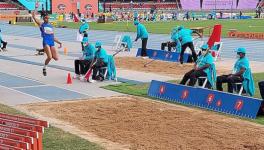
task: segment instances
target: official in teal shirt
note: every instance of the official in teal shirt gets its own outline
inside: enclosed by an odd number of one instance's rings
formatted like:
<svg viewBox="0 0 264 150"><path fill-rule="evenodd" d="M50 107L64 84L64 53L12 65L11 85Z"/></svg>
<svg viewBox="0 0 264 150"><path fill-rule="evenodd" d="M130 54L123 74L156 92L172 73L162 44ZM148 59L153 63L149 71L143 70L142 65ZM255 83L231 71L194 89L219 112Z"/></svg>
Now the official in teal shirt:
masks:
<svg viewBox="0 0 264 150"><path fill-rule="evenodd" d="M86 60L93 60L95 56L96 49L94 45L87 42L88 43L82 43L84 44L83 59Z"/></svg>
<svg viewBox="0 0 264 150"><path fill-rule="evenodd" d="M94 64L93 68L93 72L92 79L95 80L103 81L104 79L104 71L106 70L101 68L107 68L108 60L108 55L105 49L103 48L102 47L102 43L99 41L97 41L95 45L95 47L97 50L95 54L96 63Z"/></svg>
<svg viewBox="0 0 264 150"><path fill-rule="evenodd" d="M75 70L75 75L76 73L75 77L77 78L81 78L81 76L85 74L88 70L90 68L91 64L92 63L95 56L95 54L96 50L93 44L88 43L88 38L86 37L84 37L82 41L82 45L83 45L84 49L83 52L82 50L83 54L82 58L78 59L77 58L74 62Z"/></svg>
<svg viewBox="0 0 264 150"><path fill-rule="evenodd" d="M125 46L125 47L129 52L132 47L132 43L131 38L129 35L124 35L122 39L122 45Z"/></svg>
<svg viewBox="0 0 264 150"><path fill-rule="evenodd" d="M232 74L225 75L219 76L217 78L217 90L222 91L223 91L222 85L223 83L227 83L228 85L228 92L233 93L233 87L235 83L242 83L243 89L244 87L245 92L251 96L253 96L255 92L254 82L249 63L249 61L246 57L246 49L242 47L237 49L236 50L238 59L237 60L234 65Z"/></svg>
<svg viewBox="0 0 264 150"><path fill-rule="evenodd" d="M141 55L142 57L146 57L147 55L146 51L147 49L148 32L146 28L143 24L139 23L139 21L137 20L135 20L134 23L135 26L137 26L137 36L135 40L136 42L140 37L142 41L142 46Z"/></svg>
<svg viewBox="0 0 264 150"><path fill-rule="evenodd" d="M1 51L6 51L6 48L7 42L3 41L1 34L1 28L0 30L0 49L1 47L0 51L3 50ZM3 44L3 45L2 46L2 44Z"/></svg>
<svg viewBox="0 0 264 150"><path fill-rule="evenodd" d="M79 28L79 33L82 34L83 38L87 37L88 39L88 35L89 25L85 19L84 19L81 21L82 23ZM82 46L82 50L84 50L83 44Z"/></svg>
<svg viewBox="0 0 264 150"><path fill-rule="evenodd" d="M89 26L88 22L84 19L81 21L82 23L79 28L79 33L82 34L87 34L88 30L89 30Z"/></svg>
<svg viewBox="0 0 264 150"><path fill-rule="evenodd" d="M208 80L210 84L209 88L214 88L215 84L216 76L216 72L215 67L214 60L209 50L209 46L206 44L201 47L201 54L198 58L194 66L194 69L193 69L185 74L180 84L185 85L189 79L188 87L189 86L194 86L196 82L199 77L207 77Z"/></svg>
<svg viewBox="0 0 264 150"><path fill-rule="evenodd" d="M172 29L171 34L171 41L163 43L161 43L161 50L165 50L166 45L168 47L168 51L171 51L171 48L174 47L176 48L176 52L181 52L181 44L180 42L178 33L179 27L176 27Z"/></svg>
<svg viewBox="0 0 264 150"><path fill-rule="evenodd" d="M195 62L197 59L197 55L194 49L193 41L192 38L192 34L195 33L200 36L201 39L202 35L201 35L196 31L191 30L183 27L182 25L180 29L179 27L179 38L181 42L182 47L180 57L180 63L183 64L183 56L185 51L187 47L189 47L192 53L193 61Z"/></svg>

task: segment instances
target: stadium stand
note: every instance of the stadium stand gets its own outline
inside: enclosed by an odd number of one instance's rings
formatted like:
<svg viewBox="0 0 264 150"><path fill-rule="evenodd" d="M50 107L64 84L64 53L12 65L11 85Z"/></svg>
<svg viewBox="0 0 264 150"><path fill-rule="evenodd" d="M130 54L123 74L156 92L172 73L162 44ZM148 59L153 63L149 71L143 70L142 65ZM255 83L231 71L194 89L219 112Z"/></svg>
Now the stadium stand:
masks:
<svg viewBox="0 0 264 150"><path fill-rule="evenodd" d="M11 9L18 9L16 5L7 3L5 2L0 2L0 9L10 10Z"/></svg>
<svg viewBox="0 0 264 150"><path fill-rule="evenodd" d="M112 7L112 10L125 9L130 9L132 8L136 10L151 9L157 9L161 10L164 9L177 9L177 3L175 2L158 3L149 2L147 3L132 3L134 4L128 3L105 3L105 7L108 8Z"/></svg>
<svg viewBox="0 0 264 150"><path fill-rule="evenodd" d="M24 10L24 7L16 0L0 0L0 10Z"/></svg>
<svg viewBox="0 0 264 150"><path fill-rule="evenodd" d="M237 1L236 3L233 1L224 1L220 3L218 0L217 5L214 4L215 0L202 0L204 1L198 0L195 1L191 0L167 0L147 1L141 1L135 0L131 1L127 0L120 1L104 0L100 0L100 3L104 3L105 4L105 8L108 9L111 7L112 10L121 9L132 9L132 8L136 10L148 9L152 9L154 8L160 10L170 10L174 9L181 10L196 10L198 11L202 9L205 10L209 11L213 9L222 10L251 10L255 9L259 6L263 7L264 5L264 1L262 0L257 0Z"/></svg>

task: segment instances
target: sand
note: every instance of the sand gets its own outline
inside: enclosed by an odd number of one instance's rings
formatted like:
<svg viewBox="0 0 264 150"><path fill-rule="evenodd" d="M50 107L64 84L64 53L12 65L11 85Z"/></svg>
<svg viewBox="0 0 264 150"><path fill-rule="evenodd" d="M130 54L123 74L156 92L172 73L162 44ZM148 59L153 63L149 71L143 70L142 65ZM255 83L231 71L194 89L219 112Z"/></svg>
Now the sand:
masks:
<svg viewBox="0 0 264 150"><path fill-rule="evenodd" d="M156 60L144 67L144 63L145 64L153 60L151 59L145 59L133 57L116 57L115 60L116 65L118 68L131 70L138 71L155 73L157 74L164 75L177 78L183 76L184 74L192 69L193 69L193 63L185 63L182 65L178 64L180 63L168 62ZM217 68L217 73L219 74L230 73L230 70L220 67L222 68Z"/></svg>
<svg viewBox="0 0 264 150"><path fill-rule="evenodd" d="M256 150L264 149L264 127L251 122L215 113L194 108L160 102L145 98L130 96L124 97L115 97L91 99L79 101L58 102L21 105L20 107L32 113L36 113L49 118L54 118L76 127L83 131L94 134L101 138L123 145L128 145L129 149L160 150L191 149L243 149L249 149Z"/></svg>

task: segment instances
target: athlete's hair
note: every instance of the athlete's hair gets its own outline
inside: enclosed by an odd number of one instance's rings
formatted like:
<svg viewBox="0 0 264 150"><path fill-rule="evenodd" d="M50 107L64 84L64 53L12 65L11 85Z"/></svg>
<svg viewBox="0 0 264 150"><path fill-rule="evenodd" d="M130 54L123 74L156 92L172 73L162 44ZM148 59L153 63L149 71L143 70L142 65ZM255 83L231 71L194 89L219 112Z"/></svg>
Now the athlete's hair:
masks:
<svg viewBox="0 0 264 150"><path fill-rule="evenodd" d="M49 15L49 14L45 12L43 15L43 18Z"/></svg>

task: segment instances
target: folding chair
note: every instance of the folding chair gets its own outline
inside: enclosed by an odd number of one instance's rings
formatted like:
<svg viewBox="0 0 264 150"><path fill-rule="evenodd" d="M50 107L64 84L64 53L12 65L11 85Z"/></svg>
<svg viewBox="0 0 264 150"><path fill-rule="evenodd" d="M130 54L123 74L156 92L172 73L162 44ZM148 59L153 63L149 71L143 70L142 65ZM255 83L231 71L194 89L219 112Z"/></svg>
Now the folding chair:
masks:
<svg viewBox="0 0 264 150"><path fill-rule="evenodd" d="M243 87L242 83L235 83L234 86L234 91L236 91L238 95L241 95L243 91L244 88ZM240 89L238 91L238 87L240 86Z"/></svg>
<svg viewBox="0 0 264 150"><path fill-rule="evenodd" d="M205 87L208 81L207 77L203 76L202 77L198 77L196 85L198 82L198 87L199 85L199 80L204 80L203 85L202 83L202 88L206 88Z"/></svg>
<svg viewBox="0 0 264 150"><path fill-rule="evenodd" d="M108 67L101 67L99 70L104 71L104 77L103 75L105 81L105 79L106 79L108 71ZM97 72L99 73L101 71Z"/></svg>
<svg viewBox="0 0 264 150"><path fill-rule="evenodd" d="M222 50L222 46L223 42L217 42L213 45L215 46L212 46L211 50L210 50L212 54L215 59L216 62L218 58L219 57Z"/></svg>

